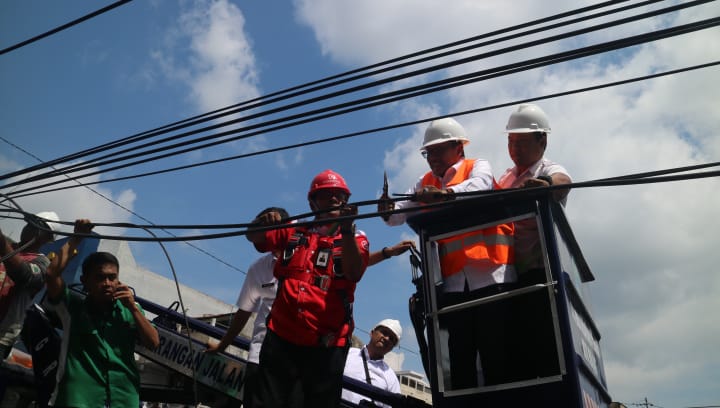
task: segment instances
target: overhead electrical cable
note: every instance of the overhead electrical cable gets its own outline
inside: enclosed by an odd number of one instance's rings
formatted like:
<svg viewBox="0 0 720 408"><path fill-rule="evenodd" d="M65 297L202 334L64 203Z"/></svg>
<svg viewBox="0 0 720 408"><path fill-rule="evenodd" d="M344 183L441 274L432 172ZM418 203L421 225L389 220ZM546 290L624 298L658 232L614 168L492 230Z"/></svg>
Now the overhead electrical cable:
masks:
<svg viewBox="0 0 720 408"><path fill-rule="evenodd" d="M361 131L305 142L253 152L212 160L132 175L67 186L57 187L40 191L29 189L23 194L8 194L17 198L58 191L84 186L127 180L182 170L260 155L312 145L340 140L424 123L447 116L457 117L470 114L512 106L522 103L527 103L585 92L637 82L714 66L720 65L720 61L712 62L628 79L566 91L531 98L527 98L479 108L449 113L444 115L425 118L417 120Z"/></svg>
<svg viewBox="0 0 720 408"><path fill-rule="evenodd" d="M138 226L154 238L153 241L159 244L168 262L174 282L184 326L189 347L192 349L193 343L193 338L189 335L191 331L189 319L187 313L187 309L184 304L183 298L181 293L179 279L170 255L162 241L149 227L142 226ZM9 201L16 208L12 211L22 214L38 229L47 231L36 215L23 211L21 207L11 198L0 193L0 197L5 199L0 202ZM1 263L32 245L35 239L31 239L30 241L12 251L12 252L0 258ZM196 367L191 367L193 383L193 392L195 404L197 404L198 398L198 384ZM92 237L98 239L103 239L103 236L96 234L78 234L73 232L72 234L62 234L72 237ZM418 352L399 345L400 348L418 355ZM6 285L4 280L1 285ZM366 330L355 327L363 331ZM6 206L8 209L13 207ZM64 221L60 223L66 224Z"/></svg>
<svg viewBox="0 0 720 408"><path fill-rule="evenodd" d="M357 105L368 102L405 94L405 97L386 100L380 104L388 103L424 94L407 94L418 89L426 89L428 93L446 89L438 86L467 78L476 78L474 82L495 77L491 76L481 79L476 77L490 74L493 70L480 71L426 84L355 100L259 123L194 139L123 156L112 160L100 161L105 159L135 150L177 140L192 135L298 107L302 105L317 102L319 97L325 99L346 93L381 85L390 82L421 74L519 50L546 43L573 37L606 28L635 21L714 0L696 0L691 2L645 13L521 44L445 63L404 74L399 75L314 98L302 101L187 132L169 136L165 138L115 152L62 168L60 172L72 169L81 170L168 150L203 142L239 132L246 131L300 118ZM158 158L168 157L236 140L239 138L227 138L216 142L181 150L172 154L158 156ZM506 71L502 76L550 64L542 63L536 66L529 65L521 69L523 62L493 69L497 72L515 67L515 71ZM629 46L666 37L665 36L649 40L643 40L638 43L612 47L604 50L568 58L572 59ZM50 177L57 174L57 171L50 171L39 175L28 177L24 181L28 182ZM334 114L312 119L314 121L378 105L372 104L345 111L341 111ZM604 46L600 44L570 51L570 53ZM548 60L564 53L562 53L536 59L536 61ZM620 43L634 37L630 37L616 41ZM453 86L460 86L467 83L457 83ZM558 63L566 60L558 60L552 63ZM526 64L532 64L529 60Z"/></svg>
<svg viewBox="0 0 720 408"><path fill-rule="evenodd" d="M181 147L229 135L311 115L319 115L308 120L296 122L286 126L277 127L272 130L280 129L347 113L400 100L496 77L566 61L612 50L702 29L717 25L716 18L658 31L556 54L488 70L466 74L447 79L374 96L293 115L198 138L190 141L181 142L119 157L101 162L92 162L78 164L61 169L57 173L53 171L30 177L24 180L6 184L5 187L38 180L69 172L72 169L78 171ZM173 156L204 148L226 143L261 133L268 133L267 129L261 132L224 139L198 146L156 156L149 160L135 161L119 168ZM325 112L364 103L370 101L380 101L328 114L320 115ZM188 135L186 134L174 135L162 141L169 141ZM142 147L152 146L157 143L150 143ZM703 22L710 25L702 26ZM195 133L203 130L188 132Z"/></svg>
<svg viewBox="0 0 720 408"><path fill-rule="evenodd" d="M152 225L156 225L155 223L136 212L119 203L102 193L90 187L91 184L82 184L79 180L74 180L76 185L72 187L86 187L91 192L136 217ZM186 244L198 251L218 262L226 266L243 274L248 273L234 265L233 265L210 252L198 246L191 242L187 242ZM0 140L1 140L20 151L42 163L44 161L39 157L16 144L15 144L0 136ZM171 235L172 233L168 231L163 231ZM12 192L7 193L11 194Z"/></svg>
<svg viewBox="0 0 720 408"><path fill-rule="evenodd" d="M612 0L558 14L505 28L466 39L445 44L378 63L296 86L233 105L169 124L122 139L97 146L93 148L55 159L47 162L48 166L70 161L114 147L146 138L146 137L193 125L217 118L214 114L222 112L226 112L230 109L248 105L252 103L269 99L276 96L285 95L297 90L307 88L365 71L369 72L362 77L373 75L407 65L391 66L380 71L369 71L375 68L460 45L501 34L544 23L625 2L629 0ZM603 12L603 15L619 12L664 0L648 0L620 8ZM41 169L46 167L38 165L0 176L0 179L12 177ZM595 18L600 14L597 14L580 18L583 20ZM575 23L582 20L577 19L560 24L564 25ZM356 76L343 81L345 82L359 78ZM323 87L328 87L338 84L334 82ZM435 56L427 58L438 58ZM413 64L420 61L416 60Z"/></svg>
<svg viewBox="0 0 720 408"><path fill-rule="evenodd" d="M120 0L103 8L67 23L41 34L0 50L0 55L1 55L35 42L69 28L114 9L131 1L132 0Z"/></svg>
<svg viewBox="0 0 720 408"><path fill-rule="evenodd" d="M617 185L637 184L663 182L694 179L695 178L714 177L718 177L718 172L713 172L697 173L679 176L661 177L658 175L675 172L672 170L660 170L662 171L649 172L644 174L645 181L640 182L636 179L641 176L634 177L630 175L615 177L583 183L578 183L571 185L562 186L564 188L575 188L592 187L591 183L601 183L595 186L602 187L612 185L616 185L612 183L622 183ZM377 214L365 214L361 216L346 217L347 219L368 218L372 216L377 216ZM513 191L505 191L501 194L523 194L523 191L515 190ZM176 241L155 237L152 241L159 242L162 246L162 241ZM710 166L708 163L703 165L691 166L687 167L694 167L698 168ZM427 92L436 92L441 89L448 89L439 87ZM534 66L520 70L537 68L539 66L545 66L543 65ZM314 113L304 113L303 116L308 117ZM319 120L319 118L308 118L309 121ZM498 75L507 75L507 73L501 73L498 70ZM282 122L270 122L270 124L264 126L269 126L272 124ZM364 203L368 205L375 200ZM224 140L219 143L227 143L227 140ZM703 64L706 65L714 65L717 63L712 63L710 64ZM520 71L507 71L511 73L518 72ZM311 144L320 143L319 141L315 141ZM339 113L335 113L330 116L336 116ZM260 133L267 132L267 130L255 133ZM66 175L65 173L59 172L58 174ZM278 128L280 129L289 126L283 126ZM567 60L559 60L560 63ZM490 77L484 78L481 80L489 79ZM560 188L561 186L553 186L556 188ZM165 252L169 259L170 260L169 256L165 250ZM175 277L176 284L177 286L177 277ZM361 133L366 133L369 131L364 131ZM243 137L248 137L248 135L243 135ZM241 235L249 231L244 231ZM308 122L299 121L302 123L306 123ZM233 132L238 133L237 129ZM519 67L512 69L521 69ZM398 199L407 199L405 197ZM389 103L387 102L378 102L381 103ZM452 85L456 87L460 85ZM294 120L294 118L286 120ZM501 192L493 192L499 194ZM302 116L297 117L302 119ZM469 199L472 196L468 195ZM153 232L147 231L151 234ZM360 104L365 102L359 102ZM374 106L372 103L370 106ZM146 154L152 154L151 152ZM557 62L551 62L554 63L559 63ZM444 205L450 205L448 204L443 204ZM663 75L668 75L664 73ZM446 83L450 84L451 82ZM320 112L319 114L324 112ZM172 262L171 267L172 269Z"/></svg>
<svg viewBox="0 0 720 408"><path fill-rule="evenodd" d="M81 175L76 178L86 177L107 171L111 171L192 151L245 138L254 135L310 122L404 99L468 84L530 69L554 64L644 43L720 25L720 17L708 19L598 44L494 68L483 70L408 88L333 106L269 121L204 137L197 139L202 141L229 135L246 130L277 123L290 119L302 118L307 115L316 115L298 121L257 132L224 139L177 151L162 154L146 159L128 163L99 171ZM185 141L168 146L92 164L83 164L72 171L77 171L130 159L147 154L161 152L167 149L185 146L195 141ZM62 174L68 174L68 169L55 174L48 173L19 181L6 184L4 188ZM323 114L323 112L350 105L354 105L360 101L366 105L354 106L341 110ZM41 188L55 183L49 183L33 188ZM27 191L22 189L17 193Z"/></svg>
<svg viewBox="0 0 720 408"><path fill-rule="evenodd" d="M144 139L223 117L235 114L265 105L338 85L389 71L454 54L517 38L584 21L606 15L666 0L647 0L643 2L551 25L527 31L462 48L441 53L378 70L369 72L313 88L305 89L304 91L285 95L279 98L270 99L266 96L259 98L263 102L250 105L249 101L229 107L220 109L224 113L210 116L200 115L205 116L202 120L186 123L181 126L165 128L160 132L145 133L141 138L131 140L133 143ZM282 107L276 111L264 112L260 113L262 116L313 103L376 86L425 73L424 71L387 78L383 80L336 92ZM130 149L131 150L149 146L206 131L215 129L255 118L255 116L249 116L177 135ZM692 7L702 3L716 0L701 0L697 2L668 8L656 13L662 14L682 8ZM495 36L510 29L504 29L473 38ZM436 67L431 70L438 70L445 67ZM232 109L240 105L243 109ZM464 62L452 63L453 66ZM526 23L516 27L525 26ZM118 154L126 151L113 153Z"/></svg>
<svg viewBox="0 0 720 408"><path fill-rule="evenodd" d="M466 200L478 200L478 204L484 199L503 197L512 198L533 195L540 191L551 191L558 190L623 186L634 185L652 184L720 177L720 170L647 177L644 172L638 177L623 176L544 187L477 191L454 194L458 197L462 197ZM66 236L94 237L103 239L128 241L151 242L159 241L169 242L203 240L225 238L245 235L249 232L266 231L283 228L287 228L287 224L282 224L262 226L250 223L233 225L245 225L245 228L238 228L234 231L199 235L150 238L146 237L67 233L55 230L55 234ZM396 213L406 213L417 212L417 208L403 208L381 213L377 212L335 217L332 221L338 223L346 221L371 218ZM294 223L294 227L308 227L320 224L328 224L327 218L318 220L302 221ZM456 205L452 200L438 203L424 205L424 209L433 209ZM390 201L396 201L412 199L413 194L392 194L396 197ZM366 200L368 201L349 203L357 206L376 205L380 200ZM133 226L127 222L116 224L97 224L105 226L116 226L127 228ZM165 229L175 228L180 229L184 227L163 225ZM720 167L720 161L706 166ZM314 212L301 215L302 217L311 216L318 213ZM144 229L152 227L135 225L134 227ZM197 226L184 226L187 229L196 229ZM301 216L294 216L287 219L297 219ZM227 224L219 227L226 228ZM40 230L46 228L38 226Z"/></svg>
<svg viewBox="0 0 720 408"><path fill-rule="evenodd" d="M232 229L251 228L257 226L253 222L226 224L209 224L161 225L155 224L143 225L127 222L116 222L108 223L94 222L93 227L105 227L129 229L139 229L149 230L158 229L162 230L177 229ZM18 213L20 217L7 215L2 218L22 219L31 221L38 218L36 215L6 206L9 209L0 209L0 212L11 213ZM327 209L298 214L284 219L286 221L302 220L322 214L334 211L333 209ZM54 224L73 226L76 222L70 221L52 220ZM50 232L41 222L37 221L32 224L39 229ZM359 205L365 205L376 204L378 200L369 200L371 201L358 202ZM404 198L398 198L397 200L404 200Z"/></svg>
<svg viewBox="0 0 720 408"><path fill-rule="evenodd" d="M190 335L191 331L189 320L187 314L187 309L184 303L180 288L179 279L170 255L165 246L161 241L156 241L160 246L168 262L173 278L180 308L181 314L183 318L184 327L187 334L186 338L189 350L193 350L193 339ZM192 373L194 405L198 407L198 376L196 364L192 364L190 368ZM158 238L156 234L148 228L143 228L147 233L156 238Z"/></svg>
<svg viewBox="0 0 720 408"><path fill-rule="evenodd" d="M632 6L627 6L630 7L634 7L637 5L630 5ZM588 17L584 17L584 19L590 18ZM465 42L468 40L464 40L461 42ZM227 160L225 159L220 159L223 160ZM93 183L89 183L87 184L91 184ZM613 2L608 2L611 3ZM650 2L645 2L648 3ZM313 142L316 143L318 142ZM232 265L227 265L230 266ZM487 36L486 34L485 36ZM440 48L439 46L438 48ZM275 148L274 150L276 150Z"/></svg>

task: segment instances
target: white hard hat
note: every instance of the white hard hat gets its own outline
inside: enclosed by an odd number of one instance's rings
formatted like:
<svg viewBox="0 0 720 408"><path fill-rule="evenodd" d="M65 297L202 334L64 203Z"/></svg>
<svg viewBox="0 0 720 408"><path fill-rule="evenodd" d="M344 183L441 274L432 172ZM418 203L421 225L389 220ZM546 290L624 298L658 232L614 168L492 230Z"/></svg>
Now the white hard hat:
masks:
<svg viewBox="0 0 720 408"><path fill-rule="evenodd" d="M59 227L59 224L54 223L60 220L58 216L55 212L49 211L41 212L34 214L42 220L53 232L57 231Z"/></svg>
<svg viewBox="0 0 720 408"><path fill-rule="evenodd" d="M385 319L376 324L375 329L379 326L383 326L389 329L396 335L398 342L401 338L402 334L402 329L401 325L399 321L394 319Z"/></svg>
<svg viewBox="0 0 720 408"><path fill-rule="evenodd" d="M510 116L507 123L505 133L525 133L544 132L549 133L551 130L548 118L544 111L536 105L532 104L521 104Z"/></svg>
<svg viewBox="0 0 720 408"><path fill-rule="evenodd" d="M421 150L423 150L429 146L452 141L458 141L466 144L470 142L466 135L465 129L455 119L447 117L435 120L431 122L425 132L423 144Z"/></svg>

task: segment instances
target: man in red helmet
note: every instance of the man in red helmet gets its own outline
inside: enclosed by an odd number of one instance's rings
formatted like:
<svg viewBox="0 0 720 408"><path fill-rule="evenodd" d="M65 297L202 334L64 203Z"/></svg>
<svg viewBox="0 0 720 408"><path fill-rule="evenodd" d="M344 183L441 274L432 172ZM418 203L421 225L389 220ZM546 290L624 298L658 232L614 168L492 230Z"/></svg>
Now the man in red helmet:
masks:
<svg viewBox="0 0 720 408"><path fill-rule="evenodd" d="M355 214L358 210L347 206L350 190L342 177L330 169L318 174L312 181L308 194L309 205L317 214L315 218L319 223L309 227L290 226L270 231L248 233L247 237L260 252L278 251L281 255L277 260L273 272L280 282L276 298L268 318L267 333L261 349L257 385L249 397L253 407L339 407L344 366L354 326L352 315L355 285L362 278L369 261L369 243L364 233L356 230L352 221L333 222L333 218ZM258 227L283 223L280 213L268 211L254 220ZM293 401L298 393L292 392L297 386L302 390L302 401Z"/></svg>

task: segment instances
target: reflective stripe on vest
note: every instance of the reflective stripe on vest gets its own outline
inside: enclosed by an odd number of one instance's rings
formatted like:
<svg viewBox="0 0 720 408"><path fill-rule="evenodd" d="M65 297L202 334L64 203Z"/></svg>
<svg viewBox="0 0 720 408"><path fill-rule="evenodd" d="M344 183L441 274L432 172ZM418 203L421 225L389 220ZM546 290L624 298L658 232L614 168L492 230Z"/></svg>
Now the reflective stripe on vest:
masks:
<svg viewBox="0 0 720 408"><path fill-rule="evenodd" d="M512 224L502 224L444 239L438 242L442 276L447 277L459 272L470 260L477 261L484 261L493 265L508 265L514 263L514 239L513 235L514 229Z"/></svg>
<svg viewBox="0 0 720 408"><path fill-rule="evenodd" d="M442 276L447 277L455 274L461 271L469 261L483 261L495 265L508 265L514 263L514 224L507 223L439 240L439 252ZM475 160L469 159L464 159L451 180L447 183L446 187L451 187L468 179L474 166ZM423 175L422 186L434 186L438 188L443 188L441 181L430 172ZM493 189L499 189L498 185L493 178Z"/></svg>

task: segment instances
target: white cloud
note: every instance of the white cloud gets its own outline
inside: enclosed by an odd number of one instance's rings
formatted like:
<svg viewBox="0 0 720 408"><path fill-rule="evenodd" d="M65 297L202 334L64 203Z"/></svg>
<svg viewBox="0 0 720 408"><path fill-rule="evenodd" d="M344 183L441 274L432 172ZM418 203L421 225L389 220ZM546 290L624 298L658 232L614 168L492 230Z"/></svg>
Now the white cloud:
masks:
<svg viewBox="0 0 720 408"><path fill-rule="evenodd" d="M720 365L715 349L720 340L720 331L710 316L719 308L720 284L715 270L720 261L714 228L720 193L718 179L667 184L572 191L567 212L598 280L592 286L595 317L602 333L606 370L611 394L621 401L636 401L647 395L662 395L666 406L719 396L707 379L717 378ZM716 67L630 85L538 102L550 116L553 132L550 137L548 156L566 166L577 181L714 161L720 156L720 141L715 132L720 118L714 84L719 80ZM509 8L506 2L447 2L440 4L428 1L363 2L316 0L296 0L299 19L313 29L324 53L333 60L355 66L378 62L384 59L580 6L574 3L521 2ZM459 88L447 93L447 106L424 105L422 100L398 104L398 117L414 119L588 86L716 60L720 58L719 30L715 28L624 50L620 53L532 71ZM474 141L466 149L469 156L490 159L498 177L510 164L501 132L512 107L459 118ZM424 126L418 126L386 153L384 163L391 176L391 191L402 192L428 169L418 153ZM618 36L706 17L719 9L716 4L601 33L581 40L587 42L606 41ZM562 46L579 46L577 40ZM523 58L530 54L519 54L511 58ZM456 74L469 67L454 68Z"/></svg>
<svg viewBox="0 0 720 408"><path fill-rule="evenodd" d="M0 155L0 171L5 172L9 172L17 169L21 166L17 163L8 158L1 154Z"/></svg>
<svg viewBox="0 0 720 408"><path fill-rule="evenodd" d="M122 207L132 211L137 196L133 190L129 189L116 192L99 184L91 187L96 192L80 187L14 199L24 212L37 213L43 211L53 211L57 213L61 221L71 222L79 218L87 218L91 220L102 220L102 222L129 222L133 215ZM36 182L23 184L13 188L9 188L3 193L8 195L20 189L30 188L47 183L57 183L57 186L73 185L75 182L70 182L64 177L56 177ZM15 239L19 239L19 234L24 222L15 220L5 219L2 225L3 232ZM98 227L94 231L100 234L121 235L125 232L125 228ZM100 176L90 176L80 182L95 182L100 180ZM67 232L72 231L72 226L62 225L59 230ZM18 180L15 178L6 180L8 184ZM13 204L6 202L2 203L14 208ZM26 177L31 177L37 173L28 173ZM87 172L98 170L91 168ZM109 201L119 204L111 205ZM39 189L44 190L49 187Z"/></svg>
<svg viewBox="0 0 720 408"><path fill-rule="evenodd" d="M229 1L194 0L183 4L184 8L175 27L168 30L162 47L151 52L154 70L147 70L141 74L147 78L153 78L160 73L166 80L183 84L187 89L187 99L202 113L213 111L255 98L260 95L258 70L251 40L245 30L245 19L240 9ZM251 138L233 142L228 145L236 151L244 153L265 149L267 145L266 136L258 135ZM202 160L209 154L204 150L187 159L193 162ZM217 123L229 121L244 114L240 113L217 118ZM245 121L219 130L223 131L244 126Z"/></svg>
<svg viewBox="0 0 720 408"><path fill-rule="evenodd" d="M337 61L351 65L365 64L376 62L461 39L467 38L511 24L516 24L547 13L547 5L536 2L514 2L511 13L506 2L499 0L478 2L474 1L455 1L450 4L427 0L411 0L387 2L380 0L357 2L349 0L295 0L299 20L313 29L324 54ZM553 9L569 9L573 2L553 2Z"/></svg>
<svg viewBox="0 0 720 408"><path fill-rule="evenodd" d="M160 70L169 80L182 82L188 87L192 100L202 112L210 111L237 103L258 96L258 74L250 40L244 30L245 20L241 11L234 5L226 1L209 1L200 0L191 2L179 18L179 26L167 33L166 48L152 52L152 56Z"/></svg>

